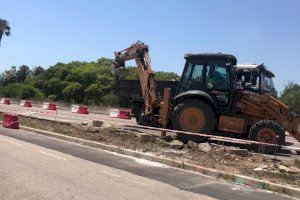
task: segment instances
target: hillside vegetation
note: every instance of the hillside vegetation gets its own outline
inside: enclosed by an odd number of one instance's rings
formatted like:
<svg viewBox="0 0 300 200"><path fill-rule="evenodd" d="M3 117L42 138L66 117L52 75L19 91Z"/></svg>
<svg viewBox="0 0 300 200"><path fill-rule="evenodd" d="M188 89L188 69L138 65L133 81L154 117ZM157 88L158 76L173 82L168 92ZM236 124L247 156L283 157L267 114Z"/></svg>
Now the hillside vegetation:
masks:
<svg viewBox="0 0 300 200"><path fill-rule="evenodd" d="M299 114L300 114L300 85L296 83L292 82L289 82L285 87L285 88L282 93L279 99L284 103L289 106L290 106L291 109Z"/></svg>
<svg viewBox="0 0 300 200"><path fill-rule="evenodd" d="M62 101L67 102L100 105L117 105L117 99L113 93L114 84L113 63L111 59L101 58L94 62L84 62L74 61L66 64L64 63L59 63L46 69L39 66L31 69L27 66L23 65L18 68L13 66L8 70L4 71L0 76L0 95L8 98L29 99L41 100L46 99L52 101ZM178 79L178 75L174 73L159 71L156 75L156 79L161 80L171 80ZM126 71L122 75L122 79L138 79L138 75L136 67L128 67Z"/></svg>
<svg viewBox="0 0 300 200"><path fill-rule="evenodd" d="M22 99L31 99L40 100L59 101L84 104L103 105L117 105L118 101L116 97L113 93L114 86L113 63L111 59L101 58L94 62L84 62L74 61L66 64L64 63L59 63L46 69L40 66L31 69L27 66L23 65L18 68L14 66L0 74L0 94L2 97ZM289 106L295 111L300 113L300 85L296 83L290 82L286 86L279 98L282 102ZM157 71L155 77L158 80L179 80L179 77L176 73L170 72ZM122 72L121 78L124 79L135 80L139 78L136 67L127 67L126 71Z"/></svg>

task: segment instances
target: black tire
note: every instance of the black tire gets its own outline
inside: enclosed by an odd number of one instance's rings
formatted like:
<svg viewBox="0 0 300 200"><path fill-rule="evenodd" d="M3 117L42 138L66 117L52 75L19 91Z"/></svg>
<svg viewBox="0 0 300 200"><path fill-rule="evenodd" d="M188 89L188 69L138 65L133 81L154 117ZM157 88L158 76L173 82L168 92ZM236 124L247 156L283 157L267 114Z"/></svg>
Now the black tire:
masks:
<svg viewBox="0 0 300 200"><path fill-rule="evenodd" d="M144 107L143 104L141 108L137 107L135 107L132 111L133 114L136 119L137 124L140 125L145 126L158 127L157 123L155 121L151 120L151 115L145 116L144 113Z"/></svg>
<svg viewBox="0 0 300 200"><path fill-rule="evenodd" d="M285 129L280 125L274 121L272 120L262 120L257 122L250 128L249 135L249 139L253 140L254 141L262 142L274 144L283 145L285 144ZM281 149L275 147L275 146L255 145L255 150L262 153L267 153L271 154ZM263 136L261 135L265 135L265 137Z"/></svg>
<svg viewBox="0 0 300 200"><path fill-rule="evenodd" d="M174 129L182 131L193 132L208 134L212 134L216 124L216 118L215 114L210 106L206 103L202 101L198 100L187 100L183 102L178 104L174 109L172 124ZM184 127L184 125L182 117L186 116L185 112L189 112L186 110L193 110L197 112L200 112L202 116L199 124L198 125L198 121L191 123L191 125L196 124L194 125L196 126L191 129ZM179 139L186 143L188 140L192 140L196 142L200 142L204 139L199 138L201 137L187 135L183 134L177 134L178 138ZM194 117L195 119L195 116L191 115L190 116L189 122ZM197 121L197 117L196 115L196 119Z"/></svg>
<svg viewBox="0 0 300 200"><path fill-rule="evenodd" d="M134 116L138 125L141 125L144 126L148 124L143 120L142 114L142 111L140 110L134 110L133 113Z"/></svg>

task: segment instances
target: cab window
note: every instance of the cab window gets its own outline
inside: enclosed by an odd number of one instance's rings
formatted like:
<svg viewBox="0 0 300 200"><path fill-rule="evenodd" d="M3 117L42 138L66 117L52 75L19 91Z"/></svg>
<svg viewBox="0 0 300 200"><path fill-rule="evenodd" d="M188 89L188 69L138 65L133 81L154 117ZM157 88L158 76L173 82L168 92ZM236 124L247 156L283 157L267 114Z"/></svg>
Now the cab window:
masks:
<svg viewBox="0 0 300 200"><path fill-rule="evenodd" d="M203 83L203 72L204 66L205 65L188 63L188 66L183 74L182 79L180 85L180 93L189 90L198 90L202 89Z"/></svg>
<svg viewBox="0 0 300 200"><path fill-rule="evenodd" d="M227 70L225 62L210 62L207 66L206 81L206 85L208 89L217 90L228 90L230 87L229 74Z"/></svg>

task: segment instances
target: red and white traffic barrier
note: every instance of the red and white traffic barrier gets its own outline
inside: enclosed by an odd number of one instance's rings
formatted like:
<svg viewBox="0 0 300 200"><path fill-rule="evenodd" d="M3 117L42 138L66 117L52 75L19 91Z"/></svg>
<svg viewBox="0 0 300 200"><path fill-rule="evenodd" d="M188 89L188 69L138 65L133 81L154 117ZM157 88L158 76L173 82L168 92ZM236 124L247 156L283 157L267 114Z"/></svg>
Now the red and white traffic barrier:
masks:
<svg viewBox="0 0 300 200"><path fill-rule="evenodd" d="M20 106L25 107L32 107L32 105L30 101L28 100L21 100L20 102Z"/></svg>
<svg viewBox="0 0 300 200"><path fill-rule="evenodd" d="M84 105L72 105L71 108L71 112L75 113L84 114L89 114L88 107Z"/></svg>
<svg viewBox="0 0 300 200"><path fill-rule="evenodd" d="M131 119L131 116L129 111L124 110L120 110L119 113L119 118L124 119Z"/></svg>
<svg viewBox="0 0 300 200"><path fill-rule="evenodd" d="M109 109L109 116L112 118L119 118L120 111L118 110L120 109Z"/></svg>
<svg viewBox="0 0 300 200"><path fill-rule="evenodd" d="M10 105L11 104L10 100L5 98L1 98L0 102L1 104Z"/></svg>
<svg viewBox="0 0 300 200"><path fill-rule="evenodd" d="M56 104L47 102L43 102L43 109L51 110L55 110L56 112L57 109Z"/></svg>
<svg viewBox="0 0 300 200"><path fill-rule="evenodd" d="M127 119L131 119L131 115L129 111L125 110L113 109L109 109L109 113L110 117L115 118Z"/></svg>
<svg viewBox="0 0 300 200"><path fill-rule="evenodd" d="M4 113L3 118L3 124L2 122L3 127L8 128L15 129L19 129L19 120L18 116L14 114Z"/></svg>

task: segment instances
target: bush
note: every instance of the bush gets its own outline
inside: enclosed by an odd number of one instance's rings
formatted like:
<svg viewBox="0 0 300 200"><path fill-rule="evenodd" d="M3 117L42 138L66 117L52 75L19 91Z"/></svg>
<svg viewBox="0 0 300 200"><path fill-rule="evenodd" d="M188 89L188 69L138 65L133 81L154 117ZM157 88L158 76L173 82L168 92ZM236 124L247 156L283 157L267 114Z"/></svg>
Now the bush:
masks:
<svg viewBox="0 0 300 200"><path fill-rule="evenodd" d="M22 85L18 84L10 84L2 88L2 92L1 90L2 95L8 98L14 98L18 97L19 99L20 86Z"/></svg>
<svg viewBox="0 0 300 200"><path fill-rule="evenodd" d="M118 98L113 94L107 94L109 95L105 95L102 99L103 105L106 106L117 106L118 104Z"/></svg>
<svg viewBox="0 0 300 200"><path fill-rule="evenodd" d="M15 84L10 84L2 88L2 92L0 93L6 97L10 98L27 99L32 99L39 100L43 99L43 95L42 94L39 90L34 87L30 85L18 83L13 83Z"/></svg>
<svg viewBox="0 0 300 200"><path fill-rule="evenodd" d="M285 88L279 99L293 110L298 113L300 113L300 85L296 84L298 83L289 82L285 87Z"/></svg>
<svg viewBox="0 0 300 200"><path fill-rule="evenodd" d="M32 99L32 98L36 100L42 100L43 98L43 96L41 92L37 89L32 86L28 85L23 85L21 86L20 95L20 99Z"/></svg>
<svg viewBox="0 0 300 200"><path fill-rule="evenodd" d="M48 98L48 100L52 102L57 101L57 95L49 95Z"/></svg>

